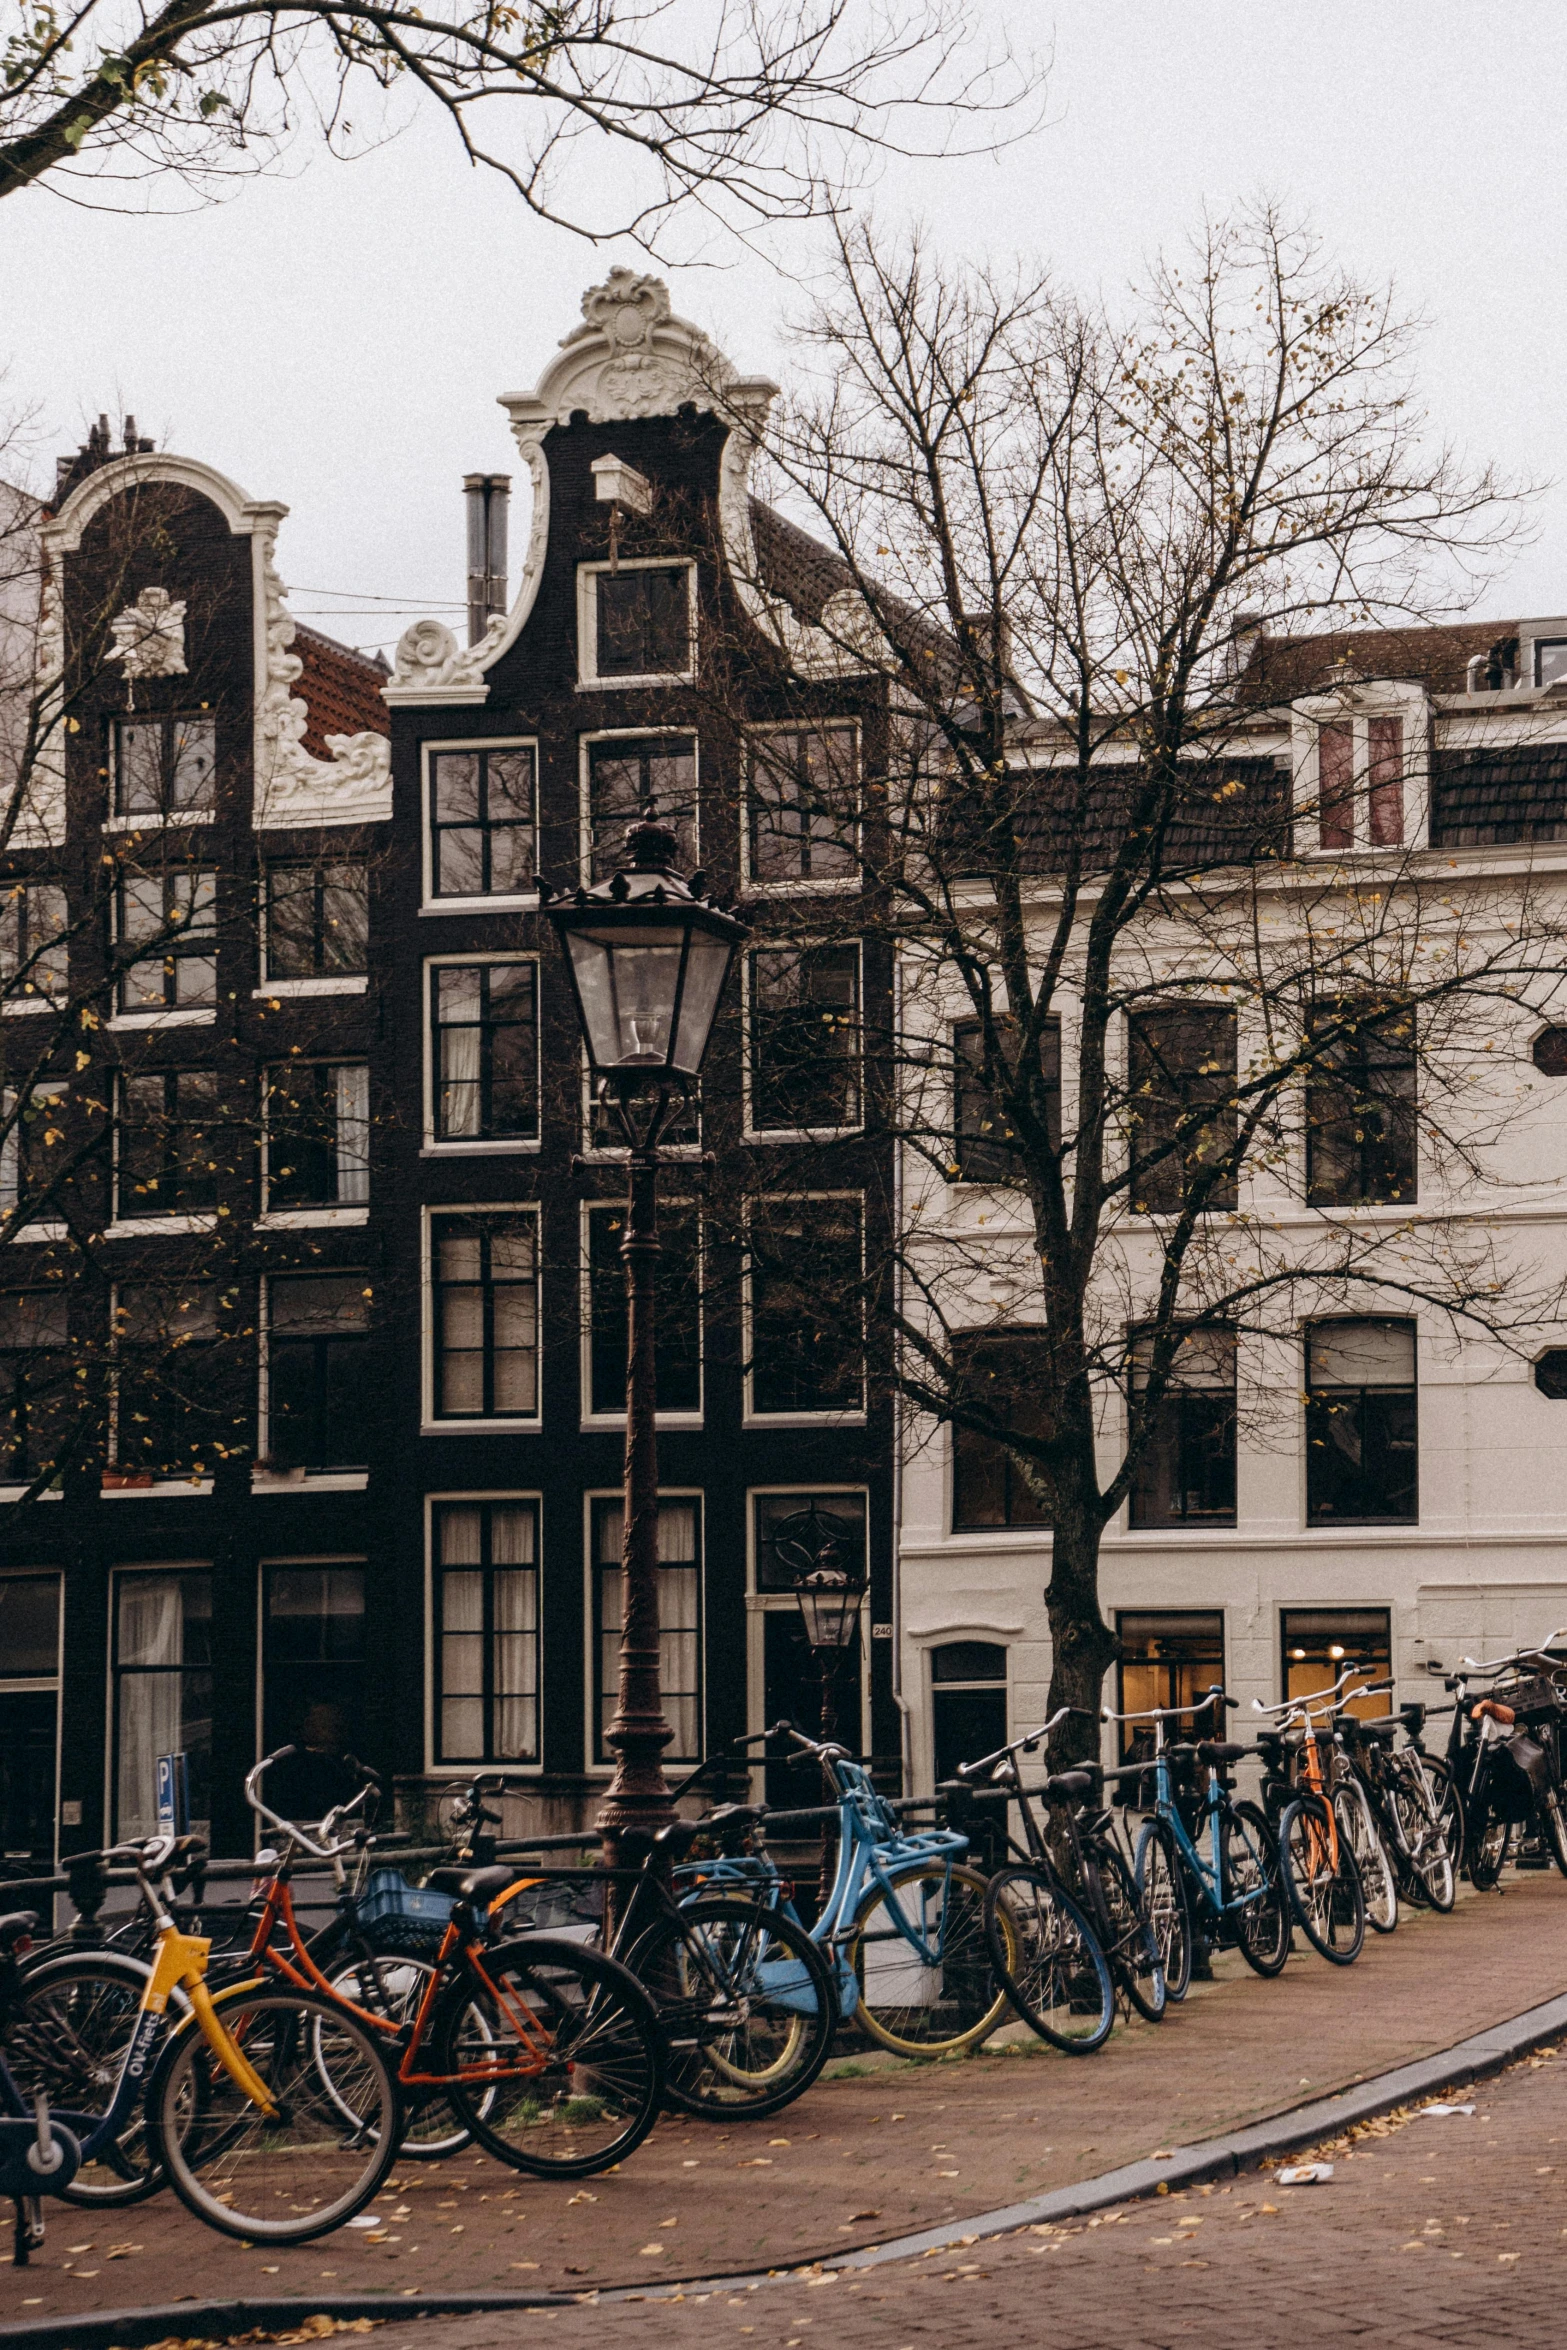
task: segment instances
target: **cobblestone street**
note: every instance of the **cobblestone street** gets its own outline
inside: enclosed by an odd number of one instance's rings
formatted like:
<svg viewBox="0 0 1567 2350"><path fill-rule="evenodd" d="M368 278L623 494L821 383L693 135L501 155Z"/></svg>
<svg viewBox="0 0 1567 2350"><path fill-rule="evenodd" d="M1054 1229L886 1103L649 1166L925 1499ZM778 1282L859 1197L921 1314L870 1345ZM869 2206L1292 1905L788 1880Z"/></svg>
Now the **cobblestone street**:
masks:
<svg viewBox="0 0 1567 2350"><path fill-rule="evenodd" d="M827 2337L837 2350L1018 2343L1049 2350L1161 2350L1199 2341L1212 2350L1302 2339L1327 2350L1368 2339L1410 2350L1467 2339L1487 2350L1532 2350L1559 2337L1567 2278L1567 2061L1536 2059L1473 2091L1476 2113L1376 2126L1337 2158L1331 2183L1285 2188L1265 2171L1092 2218L865 2271L764 2284L751 2291L548 2313L432 2322L417 2329L417 2350L511 2350L544 2332L552 2350L644 2350L678 2341L684 2350L803 2350Z"/></svg>

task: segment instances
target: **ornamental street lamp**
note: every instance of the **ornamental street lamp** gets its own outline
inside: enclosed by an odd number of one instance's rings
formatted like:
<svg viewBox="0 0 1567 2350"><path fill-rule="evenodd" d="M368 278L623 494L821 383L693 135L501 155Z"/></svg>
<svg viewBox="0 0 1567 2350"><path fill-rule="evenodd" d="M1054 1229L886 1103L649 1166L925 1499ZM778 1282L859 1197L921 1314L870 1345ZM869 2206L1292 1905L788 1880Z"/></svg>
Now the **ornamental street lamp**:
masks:
<svg viewBox="0 0 1567 2350"><path fill-rule="evenodd" d="M673 1734L663 1712L660 1670L654 1276L657 1257L656 1184L660 1138L699 1076L725 981L747 927L702 891L702 873L686 881L673 867L677 841L650 804L625 835L630 864L599 885L554 897L542 883L539 890L562 944L598 1099L613 1115L629 1147L629 1200L622 1249L627 1296L628 1355L618 1707L606 1735L619 1760L598 1824L609 1866L617 1865L620 1837L631 1827L654 1832L675 1815L659 1757Z"/></svg>
<svg viewBox="0 0 1567 2350"><path fill-rule="evenodd" d="M844 1656L857 1640L861 1604L868 1584L862 1568L842 1565L840 1542L849 1531L842 1518L827 1514L814 1503L784 1519L774 1531L774 1549L781 1563L794 1570L794 1589L805 1635L820 1677L820 1735L824 1741L834 1738L836 1727L836 1684Z"/></svg>

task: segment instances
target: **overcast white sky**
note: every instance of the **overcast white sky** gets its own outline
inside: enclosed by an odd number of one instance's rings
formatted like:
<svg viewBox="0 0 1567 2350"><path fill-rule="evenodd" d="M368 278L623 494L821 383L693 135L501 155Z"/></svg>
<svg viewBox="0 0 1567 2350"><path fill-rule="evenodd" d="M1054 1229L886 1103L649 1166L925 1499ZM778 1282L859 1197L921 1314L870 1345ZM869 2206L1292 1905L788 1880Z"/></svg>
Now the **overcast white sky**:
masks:
<svg viewBox="0 0 1567 2350"><path fill-rule="evenodd" d="M249 182L223 205L171 218L89 214L36 191L0 207L0 404L37 404L47 450L74 448L98 410L131 411L160 444L217 464L254 496L288 501L279 559L297 613L357 644L391 643L411 612L454 604L464 593L460 475L481 468L521 473L495 395L530 385L613 259L646 267L635 250L605 251L537 225L501 184L464 166L444 125L430 121L352 166L296 150L287 176ZM1496 617L1567 610L1567 309L1562 300L1567 13L1560 0L1521 0L1503 14L1445 0L1081 0L1050 9L982 2L1054 49L1048 127L997 162L919 165L884 173L876 208L889 220L917 210L955 251L1030 249L1084 288L1113 288L1200 214L1266 189L1312 215L1330 245L1363 272L1390 277L1431 322L1424 373L1434 418L1470 452L1537 478L1564 477L1539 507L1539 535L1484 603ZM787 370L786 327L813 250L801 231L773 271L749 258L671 273L675 307L707 328L746 372Z"/></svg>

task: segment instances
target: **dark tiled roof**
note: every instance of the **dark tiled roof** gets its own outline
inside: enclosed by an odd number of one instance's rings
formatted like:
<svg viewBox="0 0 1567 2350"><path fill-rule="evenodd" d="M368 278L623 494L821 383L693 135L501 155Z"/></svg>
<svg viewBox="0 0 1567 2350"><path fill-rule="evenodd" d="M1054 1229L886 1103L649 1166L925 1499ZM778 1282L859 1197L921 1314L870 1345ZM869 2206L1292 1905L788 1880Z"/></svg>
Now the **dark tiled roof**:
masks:
<svg viewBox="0 0 1567 2350"><path fill-rule="evenodd" d="M1289 847L1289 778L1272 757L1236 757L1182 766L1182 797L1160 845L1160 871L1167 877L1228 866L1245 865L1286 855ZM1064 772L1039 771L1016 821L1029 868L1042 874L1063 869L1069 840L1080 838L1088 870L1105 870L1126 832L1129 816L1126 792L1119 786L1113 769L1100 769L1083 804L1074 781ZM975 870L985 868L983 847L975 853Z"/></svg>
<svg viewBox="0 0 1567 2350"><path fill-rule="evenodd" d="M1436 847L1469 847L1567 838L1567 742L1436 751L1432 764L1431 840Z"/></svg>
<svg viewBox="0 0 1567 2350"><path fill-rule="evenodd" d="M818 625L829 598L854 584L852 571L839 555L810 536L762 500L752 497L748 503L761 586L787 603L804 623Z"/></svg>
<svg viewBox="0 0 1567 2350"><path fill-rule="evenodd" d="M294 691L307 705L310 720L302 740L304 748L316 758L328 758L325 736L372 732L386 736L390 730L388 709L379 692L390 673L384 661L367 656L297 622L292 649L304 666Z"/></svg>
<svg viewBox="0 0 1567 2350"><path fill-rule="evenodd" d="M1245 706L1269 706L1325 689L1349 675L1363 678L1413 680L1435 695L1465 692L1468 661L1509 645L1516 655L1517 621L1486 621L1400 629L1339 631L1307 636L1259 637L1239 682L1239 697Z"/></svg>

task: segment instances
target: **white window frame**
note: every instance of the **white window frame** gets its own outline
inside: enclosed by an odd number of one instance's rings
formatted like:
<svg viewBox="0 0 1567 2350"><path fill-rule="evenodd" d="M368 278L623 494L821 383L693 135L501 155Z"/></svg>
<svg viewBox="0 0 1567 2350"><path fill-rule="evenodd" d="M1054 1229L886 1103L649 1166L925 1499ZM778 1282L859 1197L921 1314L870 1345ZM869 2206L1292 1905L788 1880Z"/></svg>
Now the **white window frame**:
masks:
<svg viewBox="0 0 1567 2350"><path fill-rule="evenodd" d="M120 1006L121 990L137 962L126 963L113 977L112 996L114 1008L104 1025L109 1032L217 1024L217 992L221 984L221 973L214 972L215 1001L210 1006L174 1005L151 1010L126 1012ZM198 872L210 872L214 881L211 953L215 966L219 958L218 881L224 877L215 856L212 865L194 868ZM116 951L128 944L120 928L125 878L123 874L112 892L110 913L113 944ZM162 960L163 956L147 955L135 961ZM171 941L165 941L165 953Z"/></svg>
<svg viewBox="0 0 1567 2350"><path fill-rule="evenodd" d="M592 882L591 746L612 741L632 742L662 738L688 738L692 743L693 789L692 847L695 860L700 863L701 821L701 744L697 726L660 723L654 725L606 727L586 730L578 734L578 876L585 886ZM662 680L636 680L631 683L658 683Z"/></svg>
<svg viewBox="0 0 1567 2350"><path fill-rule="evenodd" d="M444 1202L423 1207L421 1218L420 1256L421 1328L421 1435L435 1437L474 1437L495 1433L540 1431L543 1421L546 1347L544 1341L544 1276L541 1203L534 1201L488 1201L473 1203ZM474 1217L487 1215L530 1216L534 1226L536 1313L536 1408L532 1414L439 1419L434 1409L436 1324L434 1288L435 1224L446 1217Z"/></svg>
<svg viewBox="0 0 1567 2350"><path fill-rule="evenodd" d="M106 1692L103 1781L103 1821L117 1839L119 1829L117 1810L119 1675L117 1665L118 1608L121 1578L131 1574L205 1574L214 1579L214 1599L217 1568L214 1558L188 1557L173 1559L162 1558L115 1560L110 1567L108 1616L105 1624Z"/></svg>
<svg viewBox="0 0 1567 2350"><path fill-rule="evenodd" d="M698 641L697 559L675 555L654 555L579 563L577 567L578 691L609 691L695 683L697 673ZM597 673L597 579L603 574L640 570L671 571L684 568L687 574L689 665L681 671L605 677Z"/></svg>
<svg viewBox="0 0 1567 2350"><path fill-rule="evenodd" d="M542 992L540 984L541 956L535 948L441 953L424 956L421 968L421 1003L423 1088L421 1157L442 1158L540 1153L543 1137L464 1140L439 1140L435 1131L435 1071L432 973L442 967L469 967L485 964L532 963L535 973L535 1048L534 1087L542 1130Z"/></svg>
<svg viewBox="0 0 1567 2350"><path fill-rule="evenodd" d="M364 1569L368 1580L371 1562L366 1552L344 1553L266 1551L255 1560L255 1630L254 1719L253 1726L254 1758L259 1761L264 1753L264 1713L266 1689L266 1570L273 1566L286 1568L343 1567ZM274 1840L272 1831L253 1813L256 1849ZM368 1628L370 1612L367 1586L365 1619ZM267 1792L263 1781L262 1794Z"/></svg>
<svg viewBox="0 0 1567 2350"><path fill-rule="evenodd" d="M739 957L742 1030L741 1054L743 1141L761 1146L798 1144L833 1140L865 1132L866 1088L864 1042L865 990L865 942L862 935L853 940L833 939L790 941L754 937L744 943ZM848 1124L823 1127L758 1129L753 1114L754 1072L754 1039L752 992L752 959L755 954L777 948L808 954L819 948L836 950L853 943L857 960L858 1077L857 1082L859 1117Z"/></svg>
<svg viewBox="0 0 1567 2350"><path fill-rule="evenodd" d="M270 1275L263 1275L259 1281L256 1329L257 1421L256 1460L261 1462L270 1458ZM258 1494L332 1490L365 1490L369 1483L369 1469L293 1472L252 1472L252 1492ZM362 1271L373 1289L374 1275L370 1268L323 1266L278 1267L279 1275L295 1272L318 1272L327 1277L335 1273Z"/></svg>
<svg viewBox="0 0 1567 2350"><path fill-rule="evenodd" d="M534 910L539 904L537 888L525 892L461 897L436 897L433 892L433 775L431 761L435 755L473 751L481 752L531 751L533 762L533 805L532 824L535 870L537 874L540 846L540 793L541 745L537 735L451 738L427 737L420 741L420 915L434 917Z"/></svg>
<svg viewBox="0 0 1567 2350"><path fill-rule="evenodd" d="M858 1205L860 1221L860 1272L864 1277L866 1242L866 1217L865 1192L858 1190L815 1190L796 1194L772 1194L764 1192L744 1203L744 1265L741 1289L742 1350L746 1366L743 1387L742 1427L753 1428L864 1426L868 1418L867 1380L863 1362L860 1386L861 1401L859 1408L784 1414L758 1414L753 1405L753 1280L750 1236L753 1208L768 1202L803 1208L814 1202L842 1203L851 1201ZM866 1339L862 1302L862 1350Z"/></svg>
<svg viewBox="0 0 1567 2350"><path fill-rule="evenodd" d="M274 979L269 977L271 882L272 865L319 865L330 860L331 852L325 849L313 857L280 855L264 859L260 899L259 952L262 983L251 990L253 1000L264 1000L329 996L356 996L368 993L370 973L323 975ZM367 855L363 860L366 869L367 895L369 860ZM345 852L342 862L356 861ZM369 952L367 919L367 962Z"/></svg>
<svg viewBox="0 0 1567 2350"><path fill-rule="evenodd" d="M742 797L740 831L740 856L743 887L751 897L787 898L863 893L863 874L857 869L848 875L818 879L761 880L754 872L751 865L752 745L759 738L772 735L833 732L848 733L853 741L855 816L853 828L853 854L860 855L863 811L863 738L861 724L857 718L781 721L745 727L742 738Z"/></svg>
<svg viewBox="0 0 1567 2350"><path fill-rule="evenodd" d="M470 1766L436 1762L436 1710L440 1694L436 1684L437 1639L433 1613L436 1578L433 1533L436 1507L445 1504L531 1502L535 1511L539 1589L539 1759L534 1763L511 1762L482 1765L486 1776L538 1780L546 1769L547 1744L544 1693L546 1678L546 1621L544 1609L545 1498L541 1488L471 1488L431 1491L424 1496L424 1777L448 1782Z"/></svg>
<svg viewBox="0 0 1567 2350"><path fill-rule="evenodd" d="M368 1096L369 1056L309 1055L283 1063L263 1063L261 1070L260 1213L255 1221L257 1230L298 1230L327 1227L359 1227L369 1224L369 1200L361 1203L330 1203L308 1208L274 1209L270 1203L271 1087L268 1081L271 1071L309 1066L334 1069L352 1067L365 1069ZM366 1180L368 1185L370 1119L366 1110ZM340 1147L334 1139L334 1154Z"/></svg>
<svg viewBox="0 0 1567 2350"><path fill-rule="evenodd" d="M613 1212L626 1213L625 1203L607 1199L592 1199L579 1202L579 1346L580 1420L583 1431L625 1429L626 1411L595 1414L592 1409L590 1228L592 1215ZM702 1402L695 1412L656 1412L654 1425L661 1430L692 1430L704 1427L706 1395L706 1320L702 1286L705 1276L705 1243L698 1199L672 1195L660 1201L660 1208L691 1208L698 1211L697 1257L699 1290L698 1315L699 1375Z"/></svg>
<svg viewBox="0 0 1567 2350"><path fill-rule="evenodd" d="M1291 708L1290 748L1294 801L1294 853L1299 858L1397 857L1429 846L1431 701L1421 685L1388 680L1308 697ZM1369 839L1369 719L1396 716L1403 724L1403 842L1396 846L1373 846ZM1351 849L1326 849L1320 845L1319 729L1322 725L1350 724L1354 735L1352 819L1354 839Z"/></svg>
<svg viewBox="0 0 1567 2350"><path fill-rule="evenodd" d="M623 1487L616 1485L585 1488L582 1495L581 1543L583 1564L584 1652L583 1776L606 1783L618 1767L616 1760L598 1760L596 1609L596 1581L598 1565L594 1555L594 1504L603 1501L623 1501ZM697 1565L698 1618L697 1651L700 1677L699 1742L703 1761L710 1756L708 1653L707 1649L708 1603L707 1569L709 1502L707 1488L690 1484L676 1485L659 1483L657 1502L695 1500L699 1505L700 1526Z"/></svg>
<svg viewBox="0 0 1567 2350"><path fill-rule="evenodd" d="M31 981L26 982L29 992L19 995L0 993L0 1017L24 1017L37 1013L58 1012L66 1008L69 997L69 980L64 999L39 988ZM0 898L20 892L25 896L38 889L53 888L67 899L66 929L56 936L66 945L68 955L73 929L70 918L68 896L64 883L43 874L22 874L0 884Z"/></svg>
<svg viewBox="0 0 1567 2350"><path fill-rule="evenodd" d="M119 1351L121 1298L123 1286L142 1287L160 1284L160 1276L154 1271L117 1276L110 1288L109 1406L104 1478L142 1475L119 1461L118 1451L121 1378ZM144 1495L196 1494L209 1496L214 1487L211 1473L198 1479L189 1475L153 1476L147 1485L104 1485L100 1499L119 1500ZM161 1235L169 1226L149 1220L145 1227L130 1227L134 1237ZM179 1218L178 1225L196 1229L215 1229L216 1218L209 1224ZM199 1285L221 1291L222 1283L214 1276L198 1276ZM126 1227L108 1227L104 1237L125 1237ZM221 1330L213 1343L222 1344Z"/></svg>
<svg viewBox="0 0 1567 2350"><path fill-rule="evenodd" d="M69 1238L68 1221L56 1216L19 1227L11 1236L11 1245L46 1243ZM20 1128L14 1125L0 1145L0 1168L5 1170L4 1180L8 1188L17 1191L20 1185ZM68 1100L70 1093L69 1080L63 1078L43 1080L29 1088L30 1097L40 1096L60 1102ZM111 1138L115 1159L111 1172L111 1183L117 1187L117 1125L111 1124ZM7 1087L0 1091L0 1098L8 1112L15 1100L14 1089ZM160 1221L155 1228L161 1231L167 1227ZM113 1236L113 1227L104 1236Z"/></svg>

